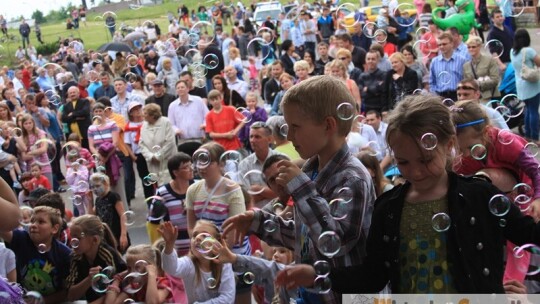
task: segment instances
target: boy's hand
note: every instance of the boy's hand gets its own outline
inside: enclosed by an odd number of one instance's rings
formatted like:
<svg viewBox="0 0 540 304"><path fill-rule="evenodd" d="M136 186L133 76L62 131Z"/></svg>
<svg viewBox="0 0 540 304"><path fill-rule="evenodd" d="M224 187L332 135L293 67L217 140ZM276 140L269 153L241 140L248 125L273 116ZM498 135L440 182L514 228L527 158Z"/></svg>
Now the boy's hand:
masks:
<svg viewBox="0 0 540 304"><path fill-rule="evenodd" d="M241 244L251 225L253 221L254 215L254 211L249 210L241 214L236 215L227 219L222 225L223 231L222 235L226 238L228 234L234 231L233 240L235 244Z"/></svg>
<svg viewBox="0 0 540 304"><path fill-rule="evenodd" d="M278 162L277 167L278 165L279 174L277 178L276 177L276 182L280 185L286 188L287 184L293 179L298 176L302 174L302 172L300 168L290 161L284 160Z"/></svg>

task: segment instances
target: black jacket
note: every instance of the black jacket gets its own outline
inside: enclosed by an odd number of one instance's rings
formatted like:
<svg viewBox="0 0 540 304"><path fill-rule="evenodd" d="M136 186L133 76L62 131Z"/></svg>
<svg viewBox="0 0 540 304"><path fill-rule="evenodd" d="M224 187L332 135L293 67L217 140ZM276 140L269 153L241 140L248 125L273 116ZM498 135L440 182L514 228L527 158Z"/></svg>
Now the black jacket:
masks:
<svg viewBox="0 0 540 304"><path fill-rule="evenodd" d="M396 73L392 70L387 72L386 84L387 86L388 110L393 109L396 103L403 99L405 97L412 94L416 89L419 89L419 83L418 76L417 72L413 70L406 66L403 76L397 79L399 80L393 80L393 74Z"/></svg>
<svg viewBox="0 0 540 304"><path fill-rule="evenodd" d="M164 116L168 116L168 112L169 106L175 99L176 101L176 97L167 93L164 94L164 95L159 98L155 96L155 94L150 96L145 100L145 104L154 103L159 105L161 109L163 117Z"/></svg>
<svg viewBox="0 0 540 304"><path fill-rule="evenodd" d="M292 76L295 77L294 67L294 63L290 57L285 53L280 57L280 61L284 64L283 65L285 72L286 72Z"/></svg>
<svg viewBox="0 0 540 304"><path fill-rule="evenodd" d="M266 103L272 105L274 101L276 95L281 89L276 79L272 78L271 78L265 83L264 88L264 99Z"/></svg>
<svg viewBox="0 0 540 304"><path fill-rule="evenodd" d="M448 207L452 225L447 232L447 262L453 266L449 271L458 293L504 293L502 282L504 270L503 255L503 247L506 238L519 246L528 243L540 244L540 224L535 224L533 218L523 215L516 206L512 204L509 212L504 217L497 217L489 212L488 203L492 196L501 192L489 183L476 178L468 178L449 173ZM390 280L393 293L401 293L399 256L400 244L400 222L405 199L410 184L406 183L387 192L378 198L375 204L367 245L367 256L362 265L332 269L330 276L333 290L340 293L375 293L381 291ZM499 222L502 218L506 220L506 226L501 227Z"/></svg>
<svg viewBox="0 0 540 304"><path fill-rule="evenodd" d="M362 104L365 106L366 110L370 110L374 109L380 112L388 110L386 101L387 99L386 95L387 93L385 82L386 84L386 73L382 71L377 68L376 70L371 72L367 71L363 72L360 76L358 85L361 95L362 100Z"/></svg>
<svg viewBox="0 0 540 304"><path fill-rule="evenodd" d="M67 102L64 106L62 113L62 122L67 123L71 134L73 132L71 129L71 123L77 122L80 131L83 139L88 139L88 129L91 124L90 109L90 104L88 100L79 98L76 104L75 109L72 102ZM68 114L73 113L72 116Z"/></svg>

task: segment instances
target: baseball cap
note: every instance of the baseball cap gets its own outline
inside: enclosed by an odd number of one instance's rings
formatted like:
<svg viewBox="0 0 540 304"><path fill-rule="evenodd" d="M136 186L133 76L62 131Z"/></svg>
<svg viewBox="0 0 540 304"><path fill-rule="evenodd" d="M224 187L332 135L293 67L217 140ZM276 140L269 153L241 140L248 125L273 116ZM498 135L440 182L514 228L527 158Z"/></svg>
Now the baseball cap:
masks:
<svg viewBox="0 0 540 304"><path fill-rule="evenodd" d="M132 109L136 107L140 106L142 107L143 105L141 103L136 101L133 101L129 103L128 108L128 113L131 112Z"/></svg>
<svg viewBox="0 0 540 304"><path fill-rule="evenodd" d="M153 83L150 84L155 85L163 85L163 81L158 79L157 79L151 82Z"/></svg>

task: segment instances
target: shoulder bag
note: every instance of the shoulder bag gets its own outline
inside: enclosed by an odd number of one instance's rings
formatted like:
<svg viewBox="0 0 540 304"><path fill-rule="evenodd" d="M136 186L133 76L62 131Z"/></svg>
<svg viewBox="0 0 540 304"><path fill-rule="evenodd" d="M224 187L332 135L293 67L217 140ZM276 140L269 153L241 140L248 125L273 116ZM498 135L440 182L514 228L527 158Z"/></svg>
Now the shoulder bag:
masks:
<svg viewBox="0 0 540 304"><path fill-rule="evenodd" d="M523 49L522 60L521 78L526 81L533 82L538 82L540 79L540 71L536 65L535 63L533 68L528 67L525 63L526 63L526 49Z"/></svg>

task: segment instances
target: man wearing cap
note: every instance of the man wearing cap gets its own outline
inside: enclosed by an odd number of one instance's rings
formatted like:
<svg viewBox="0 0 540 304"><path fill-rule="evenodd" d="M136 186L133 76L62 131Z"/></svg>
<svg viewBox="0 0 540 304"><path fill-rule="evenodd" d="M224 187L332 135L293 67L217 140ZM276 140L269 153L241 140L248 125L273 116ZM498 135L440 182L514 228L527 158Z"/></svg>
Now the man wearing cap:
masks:
<svg viewBox="0 0 540 304"><path fill-rule="evenodd" d="M152 85L154 94L150 96L145 100L145 104L154 103L159 105L163 114L163 115L167 115L169 110L169 105L176 99L173 95L166 93L166 89L162 80L156 79L150 84Z"/></svg>
<svg viewBox="0 0 540 304"><path fill-rule="evenodd" d="M88 100L80 98L80 93L78 88L75 86L68 89L67 101L62 112L62 123L68 123L69 133L76 133L81 139L81 143L84 148L89 149L88 140L88 128L91 124L90 109L90 104Z"/></svg>
<svg viewBox="0 0 540 304"><path fill-rule="evenodd" d="M138 95L127 92L127 81L123 78L116 78L114 81L114 87L116 94L111 100L112 107L115 112L123 115L126 120L129 120L128 113L128 106L131 101L137 101L142 103L142 98Z"/></svg>
<svg viewBox="0 0 540 304"><path fill-rule="evenodd" d="M117 94L114 87L110 84L110 74L106 72L101 72L100 74L101 86L100 86L96 89L94 93L94 97L96 100L104 96L111 98L113 98Z"/></svg>

